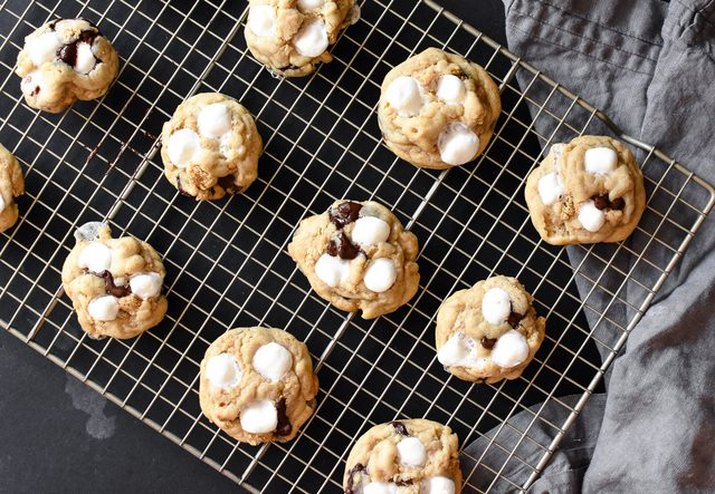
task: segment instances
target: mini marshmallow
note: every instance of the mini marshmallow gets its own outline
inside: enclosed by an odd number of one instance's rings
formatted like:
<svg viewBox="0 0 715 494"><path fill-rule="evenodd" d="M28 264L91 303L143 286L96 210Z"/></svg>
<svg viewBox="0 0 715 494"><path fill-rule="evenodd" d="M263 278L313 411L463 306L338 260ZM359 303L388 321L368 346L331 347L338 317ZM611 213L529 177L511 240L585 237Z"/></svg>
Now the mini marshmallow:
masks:
<svg viewBox="0 0 715 494"><path fill-rule="evenodd" d="M7 205L1 195L0 198L0 213L5 210L5 209Z"/></svg>
<svg viewBox="0 0 715 494"><path fill-rule="evenodd" d="M373 481L363 487L362 492L364 494L397 494L397 485L393 483L382 482L378 481Z"/></svg>
<svg viewBox="0 0 715 494"><path fill-rule="evenodd" d="M558 173L553 172L543 175L538 182L538 193L544 205L549 206L557 202L564 193L565 189Z"/></svg>
<svg viewBox="0 0 715 494"><path fill-rule="evenodd" d="M327 29L324 21L319 19L305 21L293 39L293 44L296 50L300 55L311 58L320 56L325 52L329 45Z"/></svg>
<svg viewBox="0 0 715 494"><path fill-rule="evenodd" d="M351 236L353 242L365 247L387 241L390 234L390 225L382 219L370 216L365 216L357 219L354 225Z"/></svg>
<svg viewBox="0 0 715 494"><path fill-rule="evenodd" d="M399 76L392 81L387 89L385 97L388 104L396 110L400 116L409 117L419 114L423 107L424 103L423 91L421 86L417 80L409 76Z"/></svg>
<svg viewBox="0 0 715 494"><path fill-rule="evenodd" d="M508 293L500 287L495 287L488 290L485 294L482 301L482 313L484 320L493 325L500 325L506 322L511 312L511 300Z"/></svg>
<svg viewBox="0 0 715 494"><path fill-rule="evenodd" d="M277 414L277 410L273 402L269 400L258 400L252 402L241 411L240 416L240 422L242 429L246 432L256 434L269 433L275 431L278 423Z"/></svg>
<svg viewBox="0 0 715 494"><path fill-rule="evenodd" d="M56 60L58 51L63 45L56 32L47 32L27 42L25 48L33 64L38 67L47 62L51 62Z"/></svg>
<svg viewBox="0 0 715 494"><path fill-rule="evenodd" d="M276 14L274 8L268 5L257 5L249 8L247 23L248 28L255 34L260 37L267 37L275 35Z"/></svg>
<svg viewBox="0 0 715 494"><path fill-rule="evenodd" d="M170 136L167 146L169 158L174 165L180 168L185 168L194 160L199 156L201 146L199 136L191 129L184 128L176 131Z"/></svg>
<svg viewBox="0 0 715 494"><path fill-rule="evenodd" d="M450 478L442 476L435 476L423 481L421 494L454 494L456 490L454 481Z"/></svg>
<svg viewBox="0 0 715 494"><path fill-rule="evenodd" d="M397 275L394 263L390 258L380 258L372 261L368 266L364 275L363 282L368 290L379 293L385 292L393 286L396 280Z"/></svg>
<svg viewBox="0 0 715 494"><path fill-rule="evenodd" d="M325 4L325 0L298 0L297 4L298 8L301 12L306 12L320 8Z"/></svg>
<svg viewBox="0 0 715 494"><path fill-rule="evenodd" d="M119 309L119 304L117 299L111 295L98 297L90 301L87 308L90 316L97 321L105 322L114 321L118 315Z"/></svg>
<svg viewBox="0 0 715 494"><path fill-rule="evenodd" d="M232 126L231 115L225 104L218 103L208 105L201 109L197 121L199 133L203 136L209 138L219 138L231 130Z"/></svg>
<svg viewBox="0 0 715 494"><path fill-rule="evenodd" d="M454 122L443 130L438 139L438 146L440 153L440 159L445 163L452 165L462 165L472 160L475 156L479 148L479 137L464 124L460 122Z"/></svg>
<svg viewBox="0 0 715 494"><path fill-rule="evenodd" d="M520 364L526 360L529 354L529 347L525 337L519 332L512 329L500 336L492 349L491 358L493 363L503 368L511 368Z"/></svg>
<svg viewBox="0 0 715 494"><path fill-rule="evenodd" d="M422 467L426 463L427 453L425 446L417 437L408 437L401 440L397 445L397 449L398 459L401 465L411 467Z"/></svg>
<svg viewBox="0 0 715 494"><path fill-rule="evenodd" d="M158 296L161 292L163 281L163 277L155 272L149 272L147 273L143 273L133 276L130 280L130 286L132 293L143 300L147 300ZM114 283L117 283L116 278Z"/></svg>
<svg viewBox="0 0 715 494"><path fill-rule="evenodd" d="M437 97L442 101L449 104L462 104L466 95L466 88L462 80L454 75L449 74L440 76L437 83Z"/></svg>
<svg viewBox="0 0 715 494"><path fill-rule="evenodd" d="M37 94L37 88L40 88L40 90L48 84L44 76L42 71L38 69L33 71L21 80L21 89L24 95L33 95L33 96Z"/></svg>
<svg viewBox="0 0 715 494"><path fill-rule="evenodd" d="M219 142L219 150L222 155L226 157L230 156L231 146L231 141L232 137L231 133L226 133L220 137Z"/></svg>
<svg viewBox="0 0 715 494"><path fill-rule="evenodd" d="M597 147L586 150L584 157L584 167L586 172L597 175L609 175L618 167L618 158L617 154L613 149L606 147Z"/></svg>
<svg viewBox="0 0 715 494"><path fill-rule="evenodd" d="M345 282L349 276L350 270L348 261L335 256L331 256L326 253L319 258L315 265L315 273L318 277L320 279L330 287L335 287Z"/></svg>
<svg viewBox="0 0 715 494"><path fill-rule="evenodd" d="M234 356L228 353L223 353L214 356L209 359L206 364L206 376L211 386L215 388L233 388L239 385L242 379L242 370L238 361Z"/></svg>
<svg viewBox="0 0 715 494"><path fill-rule="evenodd" d="M74 67L75 71L82 74L87 74L96 66L96 59L89 43L82 42L77 44L76 61Z"/></svg>
<svg viewBox="0 0 715 494"><path fill-rule="evenodd" d="M266 379L271 382L277 382L292 368L292 355L286 348L276 342L271 342L260 347L254 354L252 361L253 368Z"/></svg>
<svg viewBox="0 0 715 494"><path fill-rule="evenodd" d="M102 222L87 222L81 226L74 232L74 236L77 241L91 241L96 240L99 236L99 230L106 226L106 224Z"/></svg>
<svg viewBox="0 0 715 494"><path fill-rule="evenodd" d="M597 208L592 200L587 200L580 205L578 215L578 219L584 229L590 232L598 232L605 222L605 215L603 211Z"/></svg>
<svg viewBox="0 0 715 494"><path fill-rule="evenodd" d="M110 269L112 261L112 252L110 248L98 241L94 241L85 246L80 253L78 260L78 266L81 268L85 268L90 272L98 274Z"/></svg>
<svg viewBox="0 0 715 494"><path fill-rule="evenodd" d="M459 332L457 332L450 337L441 347L437 355L438 361L443 365L447 367L454 366L461 366L468 365L472 361L471 354L476 345L475 341L471 337Z"/></svg>

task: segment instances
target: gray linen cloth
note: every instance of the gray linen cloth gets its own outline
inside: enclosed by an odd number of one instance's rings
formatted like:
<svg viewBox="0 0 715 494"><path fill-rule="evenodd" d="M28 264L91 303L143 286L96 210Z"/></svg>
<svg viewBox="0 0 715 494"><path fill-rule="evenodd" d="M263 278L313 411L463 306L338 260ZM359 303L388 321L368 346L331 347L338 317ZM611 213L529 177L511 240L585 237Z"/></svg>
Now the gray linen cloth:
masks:
<svg viewBox="0 0 715 494"><path fill-rule="evenodd" d="M606 395L593 395L531 491L540 493L573 492L715 492L715 316L711 308L715 305L715 226L709 217L651 306L629 337L626 347L610 368ZM507 14L507 33L510 49L608 114L625 133L660 147L710 183L715 182L715 0L602 0L595 2L572 0L504 0ZM505 461L504 453L490 447L481 463L499 470ZM523 484L531 471L508 462L504 474ZM485 468L477 468L469 483L485 489L493 479ZM540 413L554 423L563 423L565 408L548 406ZM546 445L554 433L536 423L528 434ZM468 456L479 458L487 446L489 435L467 446ZM522 443L516 452L533 464L543 453ZM534 416L523 413L509 420L522 431ZM499 444L517 444L518 438L502 431ZM465 456L462 467L467 474L475 465ZM582 253L573 248L569 252L572 262L578 262ZM575 405L577 397L564 397L566 404ZM624 310L620 321L627 321L632 315ZM598 331L610 331L604 324Z"/></svg>

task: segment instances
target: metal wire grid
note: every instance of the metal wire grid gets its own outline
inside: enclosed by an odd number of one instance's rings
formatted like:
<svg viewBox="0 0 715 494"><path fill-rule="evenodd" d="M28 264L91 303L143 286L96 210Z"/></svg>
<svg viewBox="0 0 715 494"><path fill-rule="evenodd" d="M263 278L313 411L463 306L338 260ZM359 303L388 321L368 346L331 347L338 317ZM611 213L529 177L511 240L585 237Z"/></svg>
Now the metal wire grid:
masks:
<svg viewBox="0 0 715 494"><path fill-rule="evenodd" d="M371 425L401 417L426 417L450 424L464 446L477 439L485 444L481 454L463 454L476 468L465 469L466 484L477 491L525 489L536 478L633 327L652 300L712 206L712 188L661 153L634 140L647 180L649 207L637 231L626 244L582 246L569 252L543 244L530 226L522 196L524 178L552 142L603 129L604 116L490 40L429 2L362 1L363 18L332 48L336 60L305 80L274 79L247 54L242 34L245 2L206 0L194 3L144 1L26 2L8 0L0 4L0 140L19 158L26 172L27 194L19 201L23 218L0 245L0 320L9 331L108 398L245 487L266 492L339 492L344 459L354 439ZM500 84L504 109L494 139L477 164L436 174L406 166L381 145L374 115L381 79L392 66L430 45L451 49L485 66ZM421 288L409 306L373 322L336 311L317 298L284 250L300 218L323 211L335 198L376 199L390 206L420 239ZM318 411L294 442L254 447L237 444L201 417L197 394L198 364L208 344L228 328L259 324L284 327L308 344L321 380ZM165 255L170 310L161 326L131 341L92 341L83 334L60 287L60 269L77 225L97 219L109 219L115 231L145 238ZM446 296L494 273L516 275L536 297L537 311L548 317L547 337L535 360L520 379L494 385L470 385L450 377L436 361L432 334L436 309ZM179 101L199 91L220 91L236 97L256 115L266 146L258 180L245 195L217 203L196 203L181 196L162 178L157 136ZM80 16L95 20L123 56L121 74L107 96L98 102L79 103L60 116L36 113L20 102L19 80L11 73L23 37L49 18ZM544 411L549 406L569 414L556 424ZM520 411L529 415L526 428L508 420ZM529 79L521 90L514 82L517 73Z"/></svg>

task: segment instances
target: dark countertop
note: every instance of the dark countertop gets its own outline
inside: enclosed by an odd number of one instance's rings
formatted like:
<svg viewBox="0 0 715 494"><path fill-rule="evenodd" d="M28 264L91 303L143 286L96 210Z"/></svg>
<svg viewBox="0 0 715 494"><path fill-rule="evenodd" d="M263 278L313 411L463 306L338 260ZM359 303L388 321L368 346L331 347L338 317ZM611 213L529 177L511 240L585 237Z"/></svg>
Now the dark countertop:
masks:
<svg viewBox="0 0 715 494"><path fill-rule="evenodd" d="M0 330L0 415L2 419L0 429L0 492L124 492L129 489L136 492L241 492L235 484L100 396L6 332ZM476 10L473 3L456 0L437 0L446 8L498 41L505 44L503 4L498 0L480 0Z"/></svg>

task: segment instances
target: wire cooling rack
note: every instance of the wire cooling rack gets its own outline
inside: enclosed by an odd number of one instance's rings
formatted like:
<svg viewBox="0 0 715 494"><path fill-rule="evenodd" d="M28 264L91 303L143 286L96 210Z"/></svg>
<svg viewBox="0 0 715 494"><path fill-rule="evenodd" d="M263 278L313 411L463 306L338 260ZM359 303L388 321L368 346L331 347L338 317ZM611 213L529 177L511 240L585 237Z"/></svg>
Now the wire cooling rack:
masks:
<svg viewBox="0 0 715 494"><path fill-rule="evenodd" d="M246 1L5 1L0 4L0 141L18 157L26 173L27 193L20 201L22 220L0 240L0 322L13 334L135 416L252 492L339 492L345 457L354 439L372 425L399 417L427 417L451 425L463 447L478 439L486 445L481 454L464 454L467 491L510 491L528 488L548 461L565 432L669 274L711 208L713 188L658 151L629 137L645 172L649 206L638 229L627 243L560 249L542 243L531 226L523 199L524 178L553 142L614 127L599 112L469 26L429 2L362 0L362 18L333 46L334 61L306 79L275 79L247 54L243 35ZM504 108L491 144L477 163L440 173L419 170L398 160L382 145L374 111L382 78L391 67L430 45L455 51L486 67L499 84ZM422 281L417 297L399 311L371 322L334 310L315 295L287 255L285 247L301 217L323 211L335 198L375 199L391 207L419 238ZM197 392L198 365L208 344L229 328L256 325L284 327L309 345L321 382L318 411L293 442L252 447L234 442L201 416ZM84 336L61 289L60 270L78 224L107 219L117 234L128 233L147 240L165 255L170 309L162 325L135 339L94 341ZM436 361L433 334L436 309L446 296L494 273L517 276L536 297L536 310L547 317L547 337L535 360L518 380L492 385L471 385L450 377ZM161 126L185 97L202 91L221 91L237 98L255 115L266 146L258 180L245 195L214 203L198 203L179 195L163 178L158 149ZM13 67L24 36L49 18L81 16L94 20L117 47L123 61L118 81L101 101L78 103L61 115L40 114L24 105ZM555 424L542 410L556 407L566 418ZM527 421L507 421L520 411Z"/></svg>

